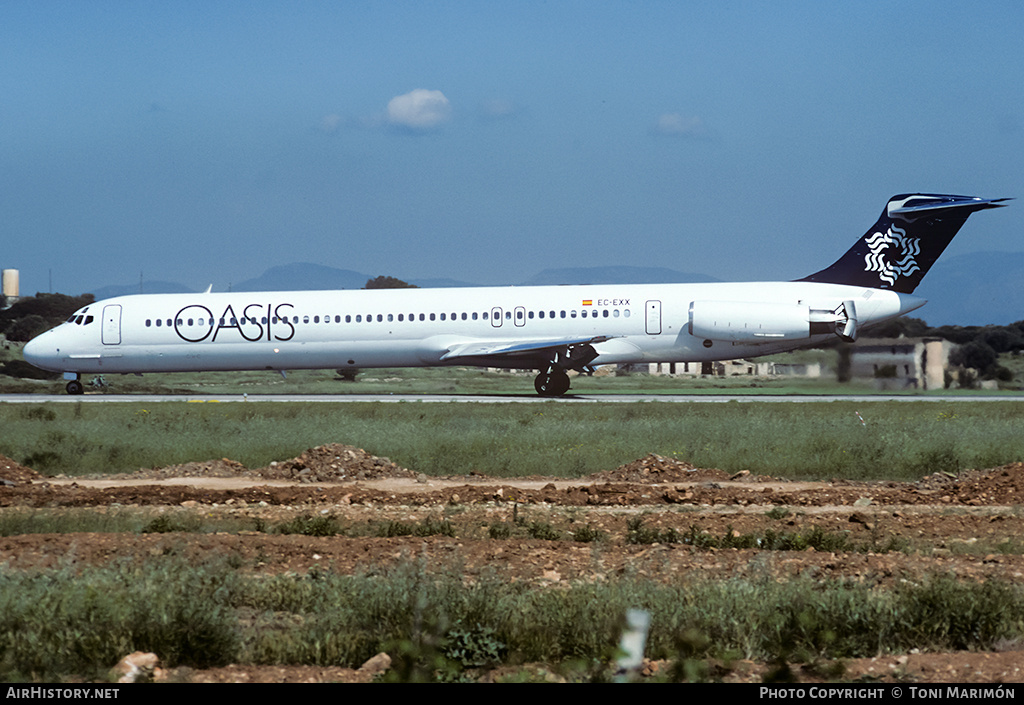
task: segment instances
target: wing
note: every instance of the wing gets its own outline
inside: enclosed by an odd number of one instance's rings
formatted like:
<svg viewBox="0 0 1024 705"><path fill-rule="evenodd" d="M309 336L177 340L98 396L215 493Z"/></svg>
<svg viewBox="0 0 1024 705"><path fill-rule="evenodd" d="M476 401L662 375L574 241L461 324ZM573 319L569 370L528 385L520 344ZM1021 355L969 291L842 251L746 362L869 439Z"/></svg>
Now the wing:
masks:
<svg viewBox="0 0 1024 705"><path fill-rule="evenodd" d="M456 343L449 346L447 351L439 359L443 361L464 361L468 364L478 364L500 366L504 363L531 366L557 360L565 367L571 369L580 369L598 356L591 346L611 339L617 336L591 336L576 338L552 338L529 340L505 341L481 341Z"/></svg>

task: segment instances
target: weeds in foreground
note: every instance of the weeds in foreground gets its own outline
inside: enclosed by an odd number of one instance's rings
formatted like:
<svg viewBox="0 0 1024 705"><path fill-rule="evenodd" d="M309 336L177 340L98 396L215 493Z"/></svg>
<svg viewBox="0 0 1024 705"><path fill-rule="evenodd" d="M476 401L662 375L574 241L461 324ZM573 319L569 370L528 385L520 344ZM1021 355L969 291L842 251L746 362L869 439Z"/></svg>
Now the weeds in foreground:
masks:
<svg viewBox="0 0 1024 705"><path fill-rule="evenodd" d="M472 679L475 668L532 662L554 664L577 679L601 679L617 642L626 610L640 605L652 614L646 656L680 661L673 679L715 680L716 669L736 658L804 664L910 650L981 650L1024 639L1024 594L1019 586L997 581L961 583L945 575L884 590L842 581L694 580L668 585L624 578L599 583L570 583L556 590L540 590L490 572L466 583L461 570L409 560L372 574L342 575L321 568L303 575L245 576L225 560L194 566L178 556L167 556L103 567L22 572L0 568L0 681L49 680L102 673L131 650L153 651L166 665L202 668L225 663L338 665L356 667L383 649L406 660L394 677L442 680ZM701 664L713 658L720 666Z"/></svg>

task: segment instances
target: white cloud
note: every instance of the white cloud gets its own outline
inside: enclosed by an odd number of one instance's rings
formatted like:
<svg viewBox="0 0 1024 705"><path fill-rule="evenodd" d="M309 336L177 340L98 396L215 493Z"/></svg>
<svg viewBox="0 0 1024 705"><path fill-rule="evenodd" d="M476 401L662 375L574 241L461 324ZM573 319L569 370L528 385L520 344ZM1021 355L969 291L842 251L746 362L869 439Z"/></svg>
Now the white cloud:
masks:
<svg viewBox="0 0 1024 705"><path fill-rule="evenodd" d="M503 99L495 99L483 102L480 108L481 115L485 118L497 120L511 116L517 111L517 107L511 101Z"/></svg>
<svg viewBox="0 0 1024 705"><path fill-rule="evenodd" d="M696 116L686 117L678 113L666 113L658 117L654 130L658 134L670 136L697 138L703 139L708 137L708 131L702 120Z"/></svg>
<svg viewBox="0 0 1024 705"><path fill-rule="evenodd" d="M440 90L416 89L408 93L394 97L389 102L387 108L387 118L390 125L416 130L429 130L439 127L450 119L451 113L451 106L449 101Z"/></svg>
<svg viewBox="0 0 1024 705"><path fill-rule="evenodd" d="M330 134L337 132L342 122L341 116L337 114L330 114L323 117L320 124L320 129L324 132Z"/></svg>

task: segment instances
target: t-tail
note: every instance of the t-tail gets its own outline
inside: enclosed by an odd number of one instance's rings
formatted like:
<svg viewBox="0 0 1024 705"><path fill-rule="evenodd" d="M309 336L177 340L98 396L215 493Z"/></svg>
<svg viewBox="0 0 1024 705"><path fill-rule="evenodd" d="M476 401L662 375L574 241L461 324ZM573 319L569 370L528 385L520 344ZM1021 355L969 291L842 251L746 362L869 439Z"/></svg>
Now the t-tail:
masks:
<svg viewBox="0 0 1024 705"><path fill-rule="evenodd" d="M841 284L891 290L907 294L912 293L925 275L973 212L1003 206L1009 198L987 199L965 196L929 194L903 194L891 198L876 224L845 254L831 266L798 281Z"/></svg>

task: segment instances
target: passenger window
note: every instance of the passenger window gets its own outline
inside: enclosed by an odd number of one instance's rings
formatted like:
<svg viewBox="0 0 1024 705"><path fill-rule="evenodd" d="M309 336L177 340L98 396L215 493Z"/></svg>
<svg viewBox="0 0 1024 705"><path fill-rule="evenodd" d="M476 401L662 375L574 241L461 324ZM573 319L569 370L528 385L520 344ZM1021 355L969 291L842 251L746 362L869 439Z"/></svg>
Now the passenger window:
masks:
<svg viewBox="0 0 1024 705"><path fill-rule="evenodd" d="M404 318L404 314L398 314L398 320L399 322L403 322Z"/></svg>
<svg viewBox="0 0 1024 705"><path fill-rule="evenodd" d="M613 309L613 317L618 317L620 316L620 312L619 309L615 309L614 311Z"/></svg>
<svg viewBox="0 0 1024 705"><path fill-rule="evenodd" d="M429 316L430 321L434 321L436 317L434 313L430 313Z"/></svg>
<svg viewBox="0 0 1024 705"><path fill-rule="evenodd" d="M473 312L472 315L472 320L478 320L478 314L477 312Z"/></svg>
<svg viewBox="0 0 1024 705"><path fill-rule="evenodd" d="M566 318L566 311L562 310L560 313L560 317L563 319Z"/></svg>
<svg viewBox="0 0 1024 705"><path fill-rule="evenodd" d="M440 316L440 320L442 321L446 320L446 315L445 313L441 313Z"/></svg>
<svg viewBox="0 0 1024 705"><path fill-rule="evenodd" d="M605 318L609 317L609 312L606 308L602 313L603 313L603 317Z"/></svg>
<svg viewBox="0 0 1024 705"><path fill-rule="evenodd" d="M624 317L630 317L630 311L629 309L625 309L624 312Z"/></svg>
<svg viewBox="0 0 1024 705"><path fill-rule="evenodd" d="M572 310L571 312L570 310L570 317L574 319L577 317L577 313L576 310Z"/></svg>
<svg viewBox="0 0 1024 705"><path fill-rule="evenodd" d="M421 313L419 315L419 319L420 321L424 321L425 319L425 314Z"/></svg>
<svg viewBox="0 0 1024 705"><path fill-rule="evenodd" d="M488 320L488 312L483 312L482 315L482 319L484 320Z"/></svg>
<svg viewBox="0 0 1024 705"><path fill-rule="evenodd" d="M157 327L162 327L162 319L156 319L156 323Z"/></svg>
<svg viewBox="0 0 1024 705"><path fill-rule="evenodd" d="M151 327L151 321L150 319L146 319L145 324L146 327Z"/></svg>
<svg viewBox="0 0 1024 705"><path fill-rule="evenodd" d="M381 314L377 314L377 322L383 322L383 315Z"/></svg>
<svg viewBox="0 0 1024 705"><path fill-rule="evenodd" d="M345 321L346 323L350 323L351 321L351 315L346 315L345 317Z"/></svg>
<svg viewBox="0 0 1024 705"><path fill-rule="evenodd" d="M387 317L388 322L393 322L394 318L393 314L388 314Z"/></svg>
<svg viewBox="0 0 1024 705"><path fill-rule="evenodd" d="M356 315L356 321L357 323L361 322L362 317L360 316L362 315Z"/></svg>

